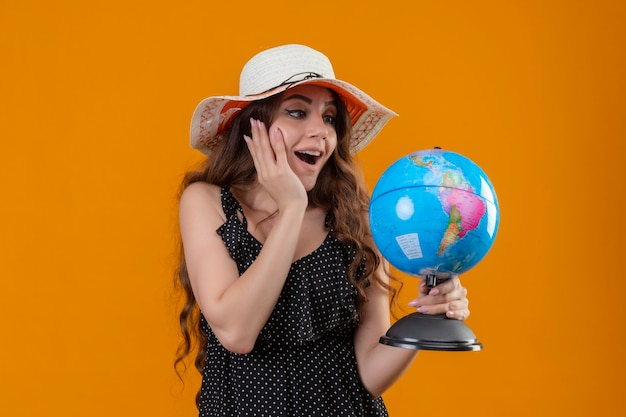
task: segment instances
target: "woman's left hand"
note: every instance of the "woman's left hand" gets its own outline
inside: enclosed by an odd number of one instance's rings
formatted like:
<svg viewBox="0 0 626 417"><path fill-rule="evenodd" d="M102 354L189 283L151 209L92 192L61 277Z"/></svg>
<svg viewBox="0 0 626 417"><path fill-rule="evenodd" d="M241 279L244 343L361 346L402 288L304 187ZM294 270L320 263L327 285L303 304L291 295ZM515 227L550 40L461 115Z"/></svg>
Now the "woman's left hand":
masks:
<svg viewBox="0 0 626 417"><path fill-rule="evenodd" d="M423 279L419 285L419 297L409 302L409 305L416 307L418 312L428 314L444 314L449 318L464 320L468 318L470 314L468 307L467 290L461 284L458 275L446 280L433 288L429 291Z"/></svg>

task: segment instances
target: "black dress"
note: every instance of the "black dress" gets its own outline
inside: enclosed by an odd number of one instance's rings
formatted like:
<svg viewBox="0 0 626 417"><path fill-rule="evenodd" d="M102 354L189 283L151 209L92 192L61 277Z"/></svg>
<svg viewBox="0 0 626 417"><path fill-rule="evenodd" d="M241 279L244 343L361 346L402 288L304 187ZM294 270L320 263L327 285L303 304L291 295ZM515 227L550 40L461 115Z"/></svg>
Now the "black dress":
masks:
<svg viewBox="0 0 626 417"><path fill-rule="evenodd" d="M358 323L355 305L356 291L347 280L347 266L355 256L352 251L333 237L332 227L323 243L315 251L293 263L275 309L260 334L253 350L247 354L235 354L222 347L202 316L201 324L209 336L206 359L200 396L199 413L200 417L217 416L239 417L246 416L295 416L299 417L318 416L336 417L341 416L375 417L388 415L381 398L373 398L362 385L358 376L352 336ZM247 230L247 223L240 205L228 189L222 189L222 204L227 220L217 231L221 236L241 274L249 267L259 254L262 246Z"/></svg>

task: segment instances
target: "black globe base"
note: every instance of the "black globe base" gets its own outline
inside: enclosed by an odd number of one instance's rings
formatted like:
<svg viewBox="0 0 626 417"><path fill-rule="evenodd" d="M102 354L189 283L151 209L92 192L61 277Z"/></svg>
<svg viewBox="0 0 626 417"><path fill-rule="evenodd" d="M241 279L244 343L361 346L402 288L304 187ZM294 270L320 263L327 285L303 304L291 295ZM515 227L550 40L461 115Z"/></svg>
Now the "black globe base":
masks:
<svg viewBox="0 0 626 417"><path fill-rule="evenodd" d="M448 318L444 315L430 315L419 313L412 313L402 318L389 328L385 336L380 337L380 343L387 345L408 349L421 350L452 351L477 351L482 349L482 345L468 326L462 321Z"/></svg>

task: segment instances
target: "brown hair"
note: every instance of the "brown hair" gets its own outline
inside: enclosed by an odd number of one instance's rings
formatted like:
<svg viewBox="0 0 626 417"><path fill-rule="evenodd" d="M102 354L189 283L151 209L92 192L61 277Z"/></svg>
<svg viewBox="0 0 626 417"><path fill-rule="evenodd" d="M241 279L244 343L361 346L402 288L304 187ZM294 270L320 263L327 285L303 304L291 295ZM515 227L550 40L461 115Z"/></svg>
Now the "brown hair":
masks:
<svg viewBox="0 0 626 417"><path fill-rule="evenodd" d="M388 290L390 294L390 304L395 307L402 282L392 277L395 287L383 282L376 272L381 260L376 250L370 230L368 217L369 195L362 172L350 150L350 121L348 112L339 95L331 89L337 103L337 114L335 128L338 140L335 151L322 170L314 187L309 193L309 205L326 209L333 224L335 237L354 250L355 257L348 269L348 279L357 291L357 310L360 314L363 305L367 300L365 288L372 283L359 277L373 277L374 281ZM213 151L213 156L207 159L200 170L187 173L181 184L180 193L193 182L203 181L223 187L252 184L257 178L252 158L243 139L244 134L250 136L250 117L261 120L268 126L272 124L274 114L281 100L281 94L266 99L252 102L240 113L225 131L218 145ZM177 350L175 365L176 372L193 350L197 350L194 366L202 373L206 356L207 336L199 326L199 310L189 280L182 245L179 238L179 265L176 278L177 286L183 290L185 299L178 318L183 339Z"/></svg>

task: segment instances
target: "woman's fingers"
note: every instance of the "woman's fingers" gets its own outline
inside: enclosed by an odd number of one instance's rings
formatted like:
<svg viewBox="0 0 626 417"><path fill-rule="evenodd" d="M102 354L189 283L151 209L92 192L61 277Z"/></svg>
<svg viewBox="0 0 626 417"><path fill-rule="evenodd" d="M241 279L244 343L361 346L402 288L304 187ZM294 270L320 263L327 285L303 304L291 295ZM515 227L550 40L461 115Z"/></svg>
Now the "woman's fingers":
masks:
<svg viewBox="0 0 626 417"><path fill-rule="evenodd" d="M461 284L457 276L445 281L433 288L429 290L423 281L419 284L419 297L408 304L416 307L418 312L429 314L445 314L450 318L465 320L469 315L467 291Z"/></svg>
<svg viewBox="0 0 626 417"><path fill-rule="evenodd" d="M465 320L469 317L470 313L469 309L467 307L463 308L458 308L450 307L445 313L447 317L456 319L461 320Z"/></svg>
<svg viewBox="0 0 626 417"><path fill-rule="evenodd" d="M307 199L306 191L300 180L290 167L283 133L278 127L274 127L268 132L264 123L250 118L252 137L243 136L251 153L257 173L258 182L265 188L278 204L279 208L295 200L302 201Z"/></svg>
<svg viewBox="0 0 626 417"><path fill-rule="evenodd" d="M270 142L270 138L263 122L251 118L250 120L252 137L244 136L253 159L260 181L271 178L275 175L276 165L276 156L273 148Z"/></svg>
<svg viewBox="0 0 626 417"><path fill-rule="evenodd" d="M270 166L272 161L274 158L266 131L264 126L261 122L251 118L250 120L252 137L244 136L254 161L258 173L265 173Z"/></svg>
<svg viewBox="0 0 626 417"><path fill-rule="evenodd" d="M284 165L288 165L285 147L284 137L282 131L278 128L274 127L270 133L269 138L273 153L276 162Z"/></svg>

